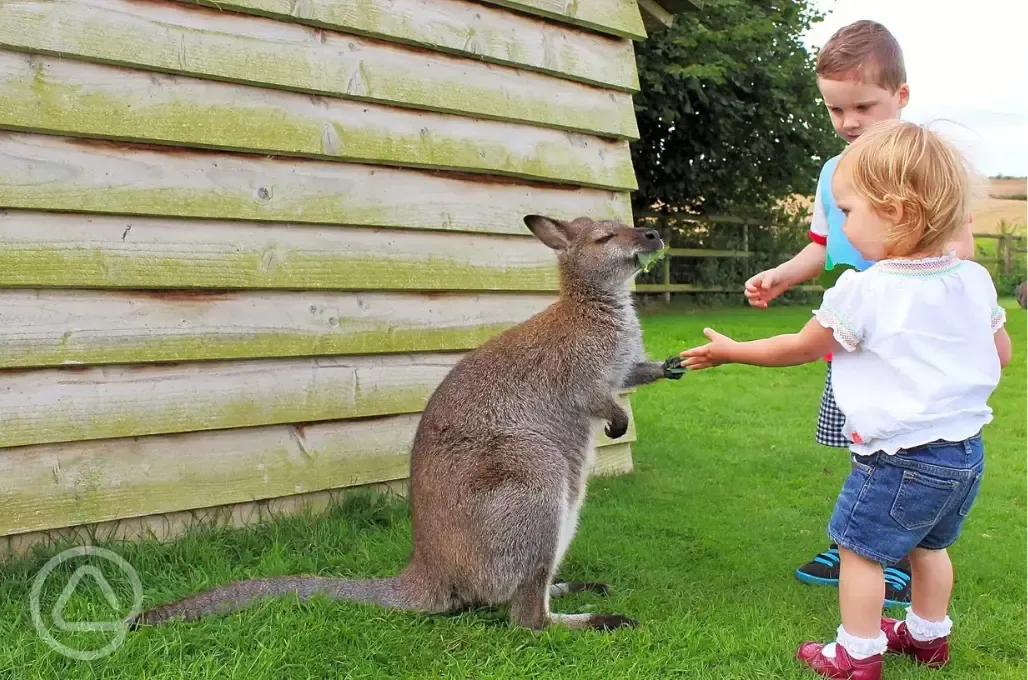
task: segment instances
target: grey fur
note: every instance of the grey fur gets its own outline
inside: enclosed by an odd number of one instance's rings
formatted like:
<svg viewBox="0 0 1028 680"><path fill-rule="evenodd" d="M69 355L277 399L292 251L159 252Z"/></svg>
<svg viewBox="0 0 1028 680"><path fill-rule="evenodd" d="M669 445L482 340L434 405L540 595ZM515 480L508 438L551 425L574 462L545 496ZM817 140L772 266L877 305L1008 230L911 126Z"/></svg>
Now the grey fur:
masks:
<svg viewBox="0 0 1028 680"><path fill-rule="evenodd" d="M524 221L539 239L557 252L561 281L560 297L551 307L488 341L457 363L430 397L417 429L410 460L413 549L407 567L394 577L366 580L295 576L240 581L145 611L129 623L155 623L174 618L190 619L238 610L256 599L291 594L305 599L317 593L333 598L376 603L387 607L430 613L454 612L477 606L509 606L510 620L536 630L551 624L603 629L635 624L627 616L598 614L554 615L549 612L549 597L587 590L606 593L608 587L602 583L552 582L574 532L593 453L592 433L598 421L606 421L609 435L618 438L627 430L628 416L615 400L618 390L680 375L667 369L677 363L647 361L628 284L637 272L636 255L663 247L657 232L580 218L570 223L531 214Z"/></svg>

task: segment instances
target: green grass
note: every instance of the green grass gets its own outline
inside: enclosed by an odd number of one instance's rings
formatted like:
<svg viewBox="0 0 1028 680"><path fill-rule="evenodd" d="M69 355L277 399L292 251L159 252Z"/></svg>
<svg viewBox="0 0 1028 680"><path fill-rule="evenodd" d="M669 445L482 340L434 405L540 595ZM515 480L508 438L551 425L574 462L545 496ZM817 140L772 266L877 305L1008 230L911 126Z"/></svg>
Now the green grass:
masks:
<svg viewBox="0 0 1028 680"><path fill-rule="evenodd" d="M585 594L555 601L556 611L611 611L636 616L641 627L607 634L553 629L539 634L507 627L503 613L475 612L455 617L429 617L346 603L275 601L227 617L134 632L112 655L90 662L73 661L51 651L35 634L27 605L32 578L48 557L45 553L0 568L0 678L243 678L687 678L710 679L809 678L791 656L800 641L831 638L838 623L835 589L801 585L792 571L827 543L823 530L848 465L845 453L812 443L824 365L775 370L729 367L688 375L682 381L641 388L633 398L641 439L634 448L636 471L625 477L594 480L562 576L610 581L617 590L608 598ZM1026 671L1025 313L1010 306L1009 324L1016 356L992 402L997 418L987 430L987 472L979 501L952 553L955 566L953 664L941 673L921 669L904 659L888 658L887 678L1024 679ZM149 605L238 577L301 572L382 576L403 566L409 547L409 525L404 505L358 498L321 519L295 518L245 531L221 531L166 545L116 545L117 551L139 570ZM663 357L699 342L704 324L740 338L798 329L810 313L805 308L650 314L643 320L650 356ZM80 588L69 602L67 619L112 617L97 588ZM48 579L44 602L54 603L62 584ZM59 634L80 646L90 634ZM128 597L110 573L120 599Z"/></svg>

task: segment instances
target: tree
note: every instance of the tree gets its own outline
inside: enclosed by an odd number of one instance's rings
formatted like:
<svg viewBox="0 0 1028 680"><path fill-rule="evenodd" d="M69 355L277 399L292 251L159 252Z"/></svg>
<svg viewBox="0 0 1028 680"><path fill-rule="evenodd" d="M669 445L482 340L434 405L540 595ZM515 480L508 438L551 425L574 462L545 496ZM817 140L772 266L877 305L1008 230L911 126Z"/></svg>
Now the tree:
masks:
<svg viewBox="0 0 1028 680"><path fill-rule="evenodd" d="M808 0L705 0L702 11L677 14L674 25L637 45L637 61L641 84L636 103L641 139L631 145L640 188L633 198L637 210L647 208L658 201L693 211L710 214L766 214L781 199L797 193L812 195L821 165L845 146L833 131L816 86L813 57L802 44L802 34L819 18Z"/></svg>

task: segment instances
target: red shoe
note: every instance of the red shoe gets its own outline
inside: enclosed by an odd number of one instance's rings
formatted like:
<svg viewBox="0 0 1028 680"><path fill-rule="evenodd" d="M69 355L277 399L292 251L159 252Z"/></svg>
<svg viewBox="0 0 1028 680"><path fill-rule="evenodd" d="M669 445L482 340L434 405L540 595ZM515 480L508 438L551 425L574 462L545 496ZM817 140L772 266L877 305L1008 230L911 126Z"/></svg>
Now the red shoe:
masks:
<svg viewBox="0 0 1028 680"><path fill-rule="evenodd" d="M828 678L846 680L880 680L882 676L883 655L879 654L862 660L853 660L841 645L835 644L835 658L830 658L823 655L824 644L813 642L804 642L797 651L796 658L804 663L821 676Z"/></svg>
<svg viewBox="0 0 1028 680"><path fill-rule="evenodd" d="M943 637L927 642L915 640L910 634L905 621L888 618L881 618L881 627L888 640L888 651L895 654L906 654L910 656L916 661L931 668L940 668L949 662L948 637Z"/></svg>

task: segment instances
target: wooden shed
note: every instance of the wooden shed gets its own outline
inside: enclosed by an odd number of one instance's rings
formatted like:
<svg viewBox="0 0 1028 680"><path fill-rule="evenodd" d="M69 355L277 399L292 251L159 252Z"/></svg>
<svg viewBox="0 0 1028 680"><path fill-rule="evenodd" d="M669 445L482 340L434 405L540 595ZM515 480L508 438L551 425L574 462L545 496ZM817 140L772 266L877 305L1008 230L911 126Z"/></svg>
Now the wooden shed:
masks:
<svg viewBox="0 0 1028 680"><path fill-rule="evenodd" d="M632 220L630 192L637 187L628 146L638 133L631 94L639 88L632 44L684 6L682 0L327 0L2 0L0 9L0 553L11 553L53 535L88 529L105 535L170 537L198 517L238 523L259 519L265 511L320 503L342 488L403 481L417 417L434 387L462 353L550 304L557 284L554 257L522 225L525 213ZM629 471L634 428L617 443L601 437L597 471Z"/></svg>

